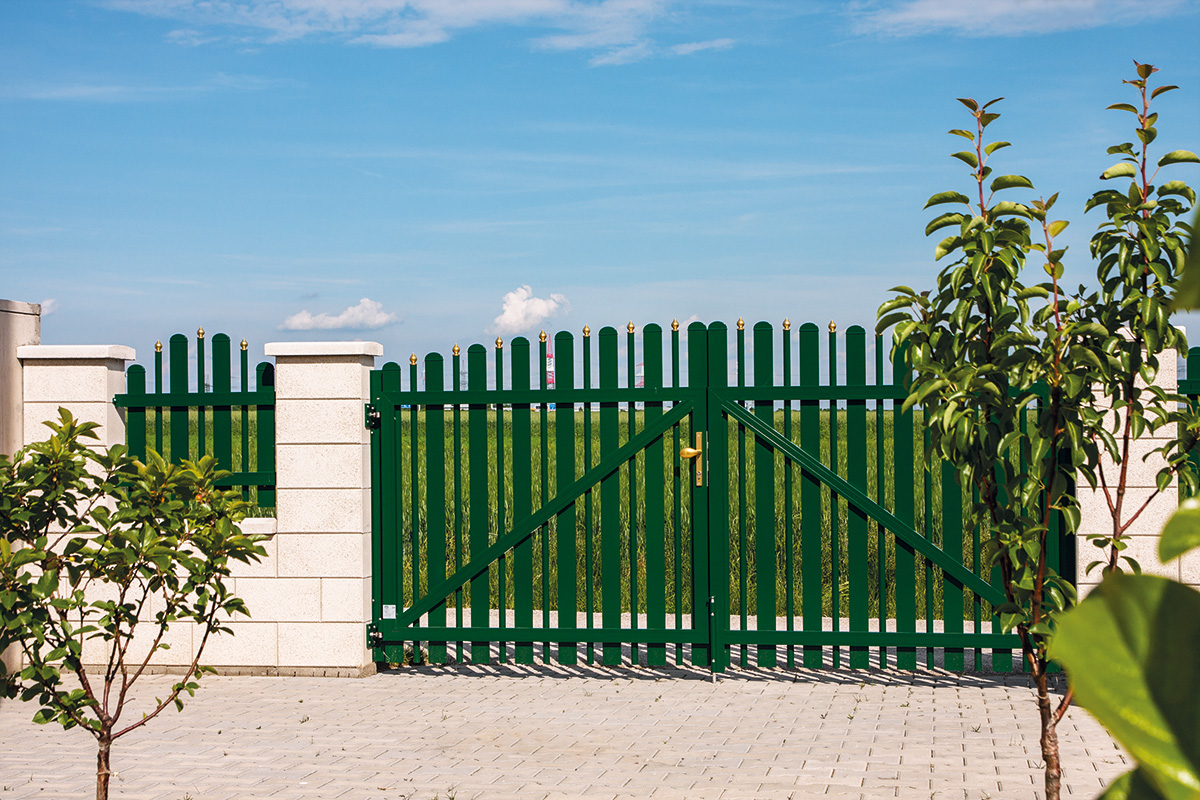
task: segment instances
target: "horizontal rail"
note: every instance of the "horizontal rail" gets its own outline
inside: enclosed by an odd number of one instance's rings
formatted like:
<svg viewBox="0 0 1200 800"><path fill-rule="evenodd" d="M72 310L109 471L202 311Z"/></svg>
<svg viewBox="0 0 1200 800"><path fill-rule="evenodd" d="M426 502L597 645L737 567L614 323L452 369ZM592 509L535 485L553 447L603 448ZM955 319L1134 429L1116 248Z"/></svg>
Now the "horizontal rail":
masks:
<svg viewBox="0 0 1200 800"><path fill-rule="evenodd" d="M430 391L426 390L382 392L378 400L394 405L437 406L491 405L498 404L511 405L553 403L564 404L579 403L680 402L692 398L698 390L685 387L656 389L626 387L622 388L565 389L555 388L522 390L506 389ZM745 387L722 391L722 396L739 401L836 400L904 400L908 393L901 387L886 385L847 386Z"/></svg>

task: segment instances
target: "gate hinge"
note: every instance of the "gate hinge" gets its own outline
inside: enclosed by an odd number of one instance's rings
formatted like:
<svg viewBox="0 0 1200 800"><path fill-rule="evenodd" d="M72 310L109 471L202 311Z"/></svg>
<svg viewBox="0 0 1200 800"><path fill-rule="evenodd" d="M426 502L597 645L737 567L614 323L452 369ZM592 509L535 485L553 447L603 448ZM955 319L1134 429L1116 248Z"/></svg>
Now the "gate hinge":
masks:
<svg viewBox="0 0 1200 800"><path fill-rule="evenodd" d="M365 427L369 430L378 430L381 426L381 415L378 409L372 404L368 403L365 407Z"/></svg>
<svg viewBox="0 0 1200 800"><path fill-rule="evenodd" d="M370 623L366 626L367 632L367 641L368 647L375 648L382 646L383 638L382 634L374 623Z"/></svg>

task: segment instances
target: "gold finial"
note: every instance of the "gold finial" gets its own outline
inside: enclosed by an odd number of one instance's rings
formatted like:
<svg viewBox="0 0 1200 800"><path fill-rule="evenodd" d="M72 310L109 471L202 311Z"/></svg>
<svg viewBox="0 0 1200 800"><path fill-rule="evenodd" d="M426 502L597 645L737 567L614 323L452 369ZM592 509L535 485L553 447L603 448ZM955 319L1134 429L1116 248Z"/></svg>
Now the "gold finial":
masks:
<svg viewBox="0 0 1200 800"><path fill-rule="evenodd" d="M590 328L589 326L585 324L583 328L583 335L585 338L590 337Z"/></svg>
<svg viewBox="0 0 1200 800"><path fill-rule="evenodd" d="M202 327L198 328L197 334L198 338L202 339L205 337L205 333L204 329Z"/></svg>
<svg viewBox="0 0 1200 800"><path fill-rule="evenodd" d="M633 334L635 330L635 324L630 320L627 326L627 330L629 334Z"/></svg>
<svg viewBox="0 0 1200 800"><path fill-rule="evenodd" d="M828 325L828 329L830 333L835 333L837 329L836 323L831 320Z"/></svg>
<svg viewBox="0 0 1200 800"><path fill-rule="evenodd" d="M500 350L503 346L503 341L501 337L497 337L495 341L495 347Z"/></svg>
<svg viewBox="0 0 1200 800"><path fill-rule="evenodd" d="M161 340L157 341L156 340L155 348L155 352L160 353L162 352L162 344Z"/></svg>
<svg viewBox="0 0 1200 800"><path fill-rule="evenodd" d="M410 364L414 366L418 363L418 359L415 353L414 353L410 355Z"/></svg>
<svg viewBox="0 0 1200 800"><path fill-rule="evenodd" d="M785 318L783 322L783 329L786 331L790 330L791 323L789 318Z"/></svg>
<svg viewBox="0 0 1200 800"><path fill-rule="evenodd" d="M678 331L679 329L679 322L677 319L673 319L671 326L673 331Z"/></svg>
<svg viewBox="0 0 1200 800"><path fill-rule="evenodd" d="M745 323L743 318L739 317L737 321L737 330L744 330Z"/></svg>
<svg viewBox="0 0 1200 800"><path fill-rule="evenodd" d="M543 343L547 342L547 335L545 331L546 330L542 330L539 335L539 341Z"/></svg>
<svg viewBox="0 0 1200 800"><path fill-rule="evenodd" d="M242 351L243 350L244 351L248 349L248 344L247 340L243 338L241 341L240 346Z"/></svg>
<svg viewBox="0 0 1200 800"><path fill-rule="evenodd" d="M456 342L452 349L452 356L458 357L461 351L459 346Z"/></svg>

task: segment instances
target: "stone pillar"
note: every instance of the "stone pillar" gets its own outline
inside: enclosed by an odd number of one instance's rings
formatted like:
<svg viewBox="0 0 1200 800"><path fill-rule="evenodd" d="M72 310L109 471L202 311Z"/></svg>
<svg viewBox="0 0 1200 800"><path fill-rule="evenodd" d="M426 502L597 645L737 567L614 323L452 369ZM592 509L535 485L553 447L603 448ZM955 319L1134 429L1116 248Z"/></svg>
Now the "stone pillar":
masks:
<svg viewBox="0 0 1200 800"><path fill-rule="evenodd" d="M0 299L0 454L10 456L25 443L23 432L23 385L21 364L17 354L18 347L40 344L40 305ZM13 672L21 668L20 654L15 646L0 653L0 660L6 672Z"/></svg>
<svg viewBox="0 0 1200 800"><path fill-rule="evenodd" d="M1174 483L1157 495L1123 535L1129 545L1125 553L1137 561L1145 574L1159 575L1195 585L1200 584L1200 556L1194 553L1164 565L1158 558L1157 550L1159 538L1166 522L1178 507L1178 484ZM1081 599L1100 583L1102 575L1100 566L1088 573L1086 569L1091 562L1107 558L1107 549L1103 552L1086 539L1087 534L1111 534L1112 520L1103 489L1091 490L1085 481L1079 480L1077 494L1081 509L1081 525L1076 545L1077 559L1076 578ZM1157 473L1168 464L1161 454L1152 452L1175 434L1164 428L1154 435L1146 434L1131 444L1123 516L1126 521L1155 491ZM1159 357L1160 369L1154 383L1170 393L1176 392L1178 385L1177 353L1173 350L1163 352ZM1101 461L1114 501L1120 468L1108 454L1102 454Z"/></svg>
<svg viewBox="0 0 1200 800"><path fill-rule="evenodd" d="M235 591L246 601L254 619L273 619L277 625L277 662L281 672L296 668L341 674L369 672L374 666L366 645L365 625L370 621L371 544L370 527L370 437L364 423L364 404L369 401L369 374L383 347L375 342L267 343L265 353L276 361L276 448L277 492L274 578L238 578Z"/></svg>
<svg viewBox="0 0 1200 800"><path fill-rule="evenodd" d="M41 423L50 420L57 420L59 407L67 407L78 421L95 422L100 426L96 432L100 439L89 443L93 447L106 448L115 444L124 444L126 435L124 414L112 404L113 396L125 390L125 363L135 359L135 349L119 345L26 345L18 348L17 354L23 365L24 414L23 423L25 444L45 440L51 432Z"/></svg>

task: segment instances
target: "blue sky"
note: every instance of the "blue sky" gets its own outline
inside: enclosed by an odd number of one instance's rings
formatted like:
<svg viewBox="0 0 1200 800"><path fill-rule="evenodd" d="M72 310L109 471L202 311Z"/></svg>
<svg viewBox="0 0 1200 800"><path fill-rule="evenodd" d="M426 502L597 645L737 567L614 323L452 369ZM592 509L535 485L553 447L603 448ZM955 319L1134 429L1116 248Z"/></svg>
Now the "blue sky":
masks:
<svg viewBox="0 0 1200 800"><path fill-rule="evenodd" d="M874 2L731 0L4 0L0 19L0 297L47 303L43 342L131 344L145 361L156 339L202 327L251 340L253 356L269 341L365 339L383 342L388 358L557 329L735 319L872 325L876 308L895 284L931 286L936 270L922 204L935 191L967 188L966 168L947 157L959 141L944 132L971 122L954 97L1004 98L994 135L1015 145L996 154L996 169L1031 177L1041 196L1060 191L1059 215L1070 220L1067 281L1084 283L1094 273L1085 245L1100 218L1082 207L1111 161L1104 148L1133 138L1130 116L1104 107L1132 99L1133 58L1162 67L1155 79L1182 87L1157 101L1161 149L1200 149L1200 4L1194 0L881 0ZM1200 186L1200 168L1181 166L1174 176Z"/></svg>

